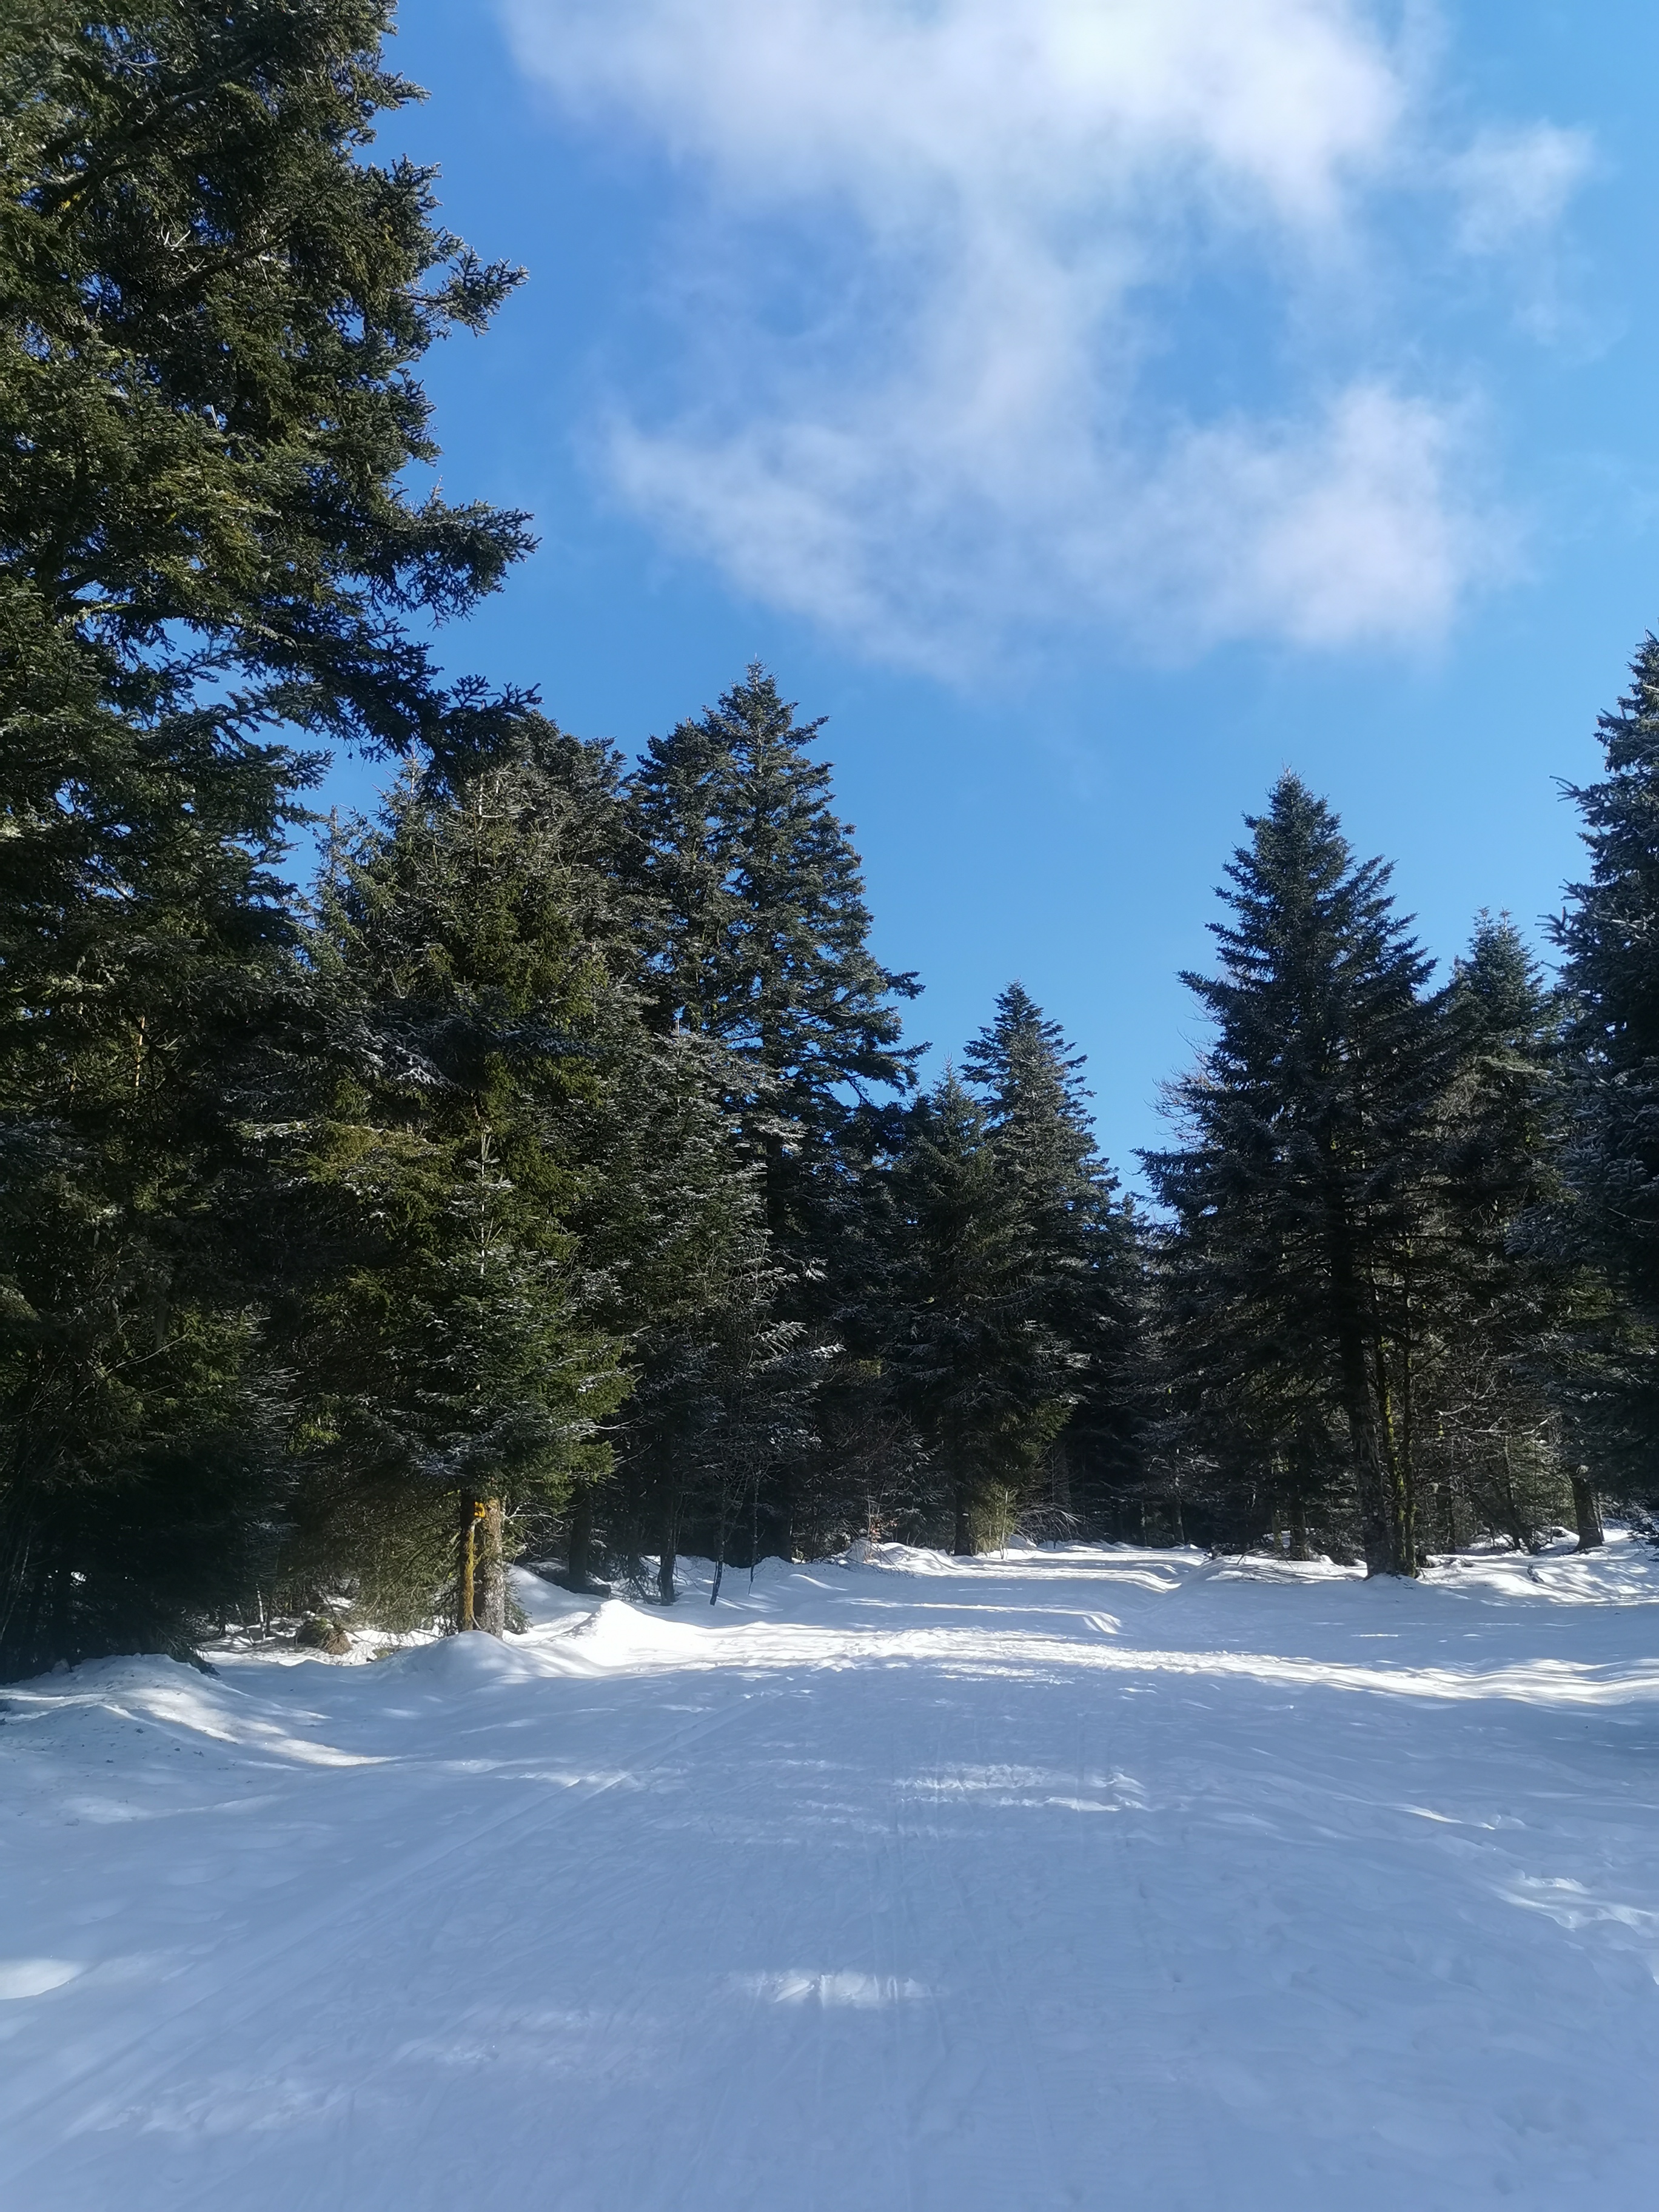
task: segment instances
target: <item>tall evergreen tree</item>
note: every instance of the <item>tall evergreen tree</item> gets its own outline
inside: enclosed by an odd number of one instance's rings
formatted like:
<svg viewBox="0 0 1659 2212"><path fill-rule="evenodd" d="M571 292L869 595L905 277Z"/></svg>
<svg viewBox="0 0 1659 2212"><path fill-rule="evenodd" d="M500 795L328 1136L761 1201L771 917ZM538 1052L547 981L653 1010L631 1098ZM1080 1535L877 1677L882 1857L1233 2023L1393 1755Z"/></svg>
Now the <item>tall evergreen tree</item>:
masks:
<svg viewBox="0 0 1659 2212"><path fill-rule="evenodd" d="M1038 1249L1051 1255L1057 1293L1066 1282L1083 1283L1094 1255L1099 1230L1110 1220L1115 1179L1097 1150L1081 1072L1085 1058L1069 1048L1058 1024L1046 1018L1021 984L1013 982L997 999L994 1018L963 1053L963 1074L986 1103L988 1132L1011 1186L1017 1192Z"/></svg>
<svg viewBox="0 0 1659 2212"><path fill-rule="evenodd" d="M830 768L808 755L823 722L799 725L771 676L756 664L714 708L651 743L632 784L632 819L644 851L647 876L665 915L657 972L664 1015L721 1042L749 1073L745 1121L764 1159L768 1225L785 1249L811 1237L811 1176L850 1135L860 1108L907 1085L914 1054L902 1048L896 999L916 995L915 978L884 969L868 950L871 921L850 830L832 811Z"/></svg>
<svg viewBox="0 0 1659 2212"><path fill-rule="evenodd" d="M554 1510L606 1464L601 1428L624 1394L623 1343L581 1214L603 1208L623 1074L638 1079L629 932L591 848L595 785L580 750L538 717L525 717L513 752L455 779L409 770L375 828L360 832L333 854L310 952L329 1010L327 1046L301 1073L325 1087L308 1115L290 1111L284 1132L319 1260L288 1339L307 1396L307 1438L319 1475L307 1500L322 1558L345 1565L348 1527L402 1520L426 1535L433 1574L452 1585L457 1626L501 1626L503 1508Z"/></svg>
<svg viewBox="0 0 1659 2212"><path fill-rule="evenodd" d="M1131 1216L1114 1202L1117 1180L1097 1151L1082 1071L1085 1062L1017 981L999 995L993 1021L969 1043L963 1055L963 1073L985 1102L990 1140L1004 1177L1017 1198L1030 1242L1036 1300L1048 1326L1078 1364L1079 1406L1051 1454L1051 1503L1061 1515L1103 1504L1103 1484L1126 1476L1131 1449L1130 1367L1136 1305L1137 1243Z"/></svg>
<svg viewBox="0 0 1659 2212"><path fill-rule="evenodd" d="M749 1537L768 1472L800 1456L803 1382L799 1351L803 1328L776 1316L779 1273L763 1220L758 1167L743 1155L726 1101L733 1077L724 1049L689 1031L639 1029L617 1078L617 1112L593 1199L580 1213L591 1263L603 1271L608 1288L604 1309L625 1337L631 1392L607 1432L616 1455L614 1470L602 1485L578 1486L569 1530L568 1579L581 1587L599 1545L635 1582L642 1579L644 1553L655 1554L655 1593L664 1604L676 1601L678 1554L686 1534L723 1560L732 1542Z"/></svg>
<svg viewBox="0 0 1659 2212"><path fill-rule="evenodd" d="M1424 1238L1424 1366L1418 1427L1425 1465L1444 1507L1443 1540L1454 1547L1468 1527L1494 1526L1526 1545L1552 1520L1571 1486L1582 1546L1589 1549L1602 1540L1595 1492L1585 1475L1564 1469L1559 1344L1597 1303L1594 1282L1560 1248L1560 1097L1558 1007L1521 935L1508 918L1480 916L1468 953L1456 963L1447 1005L1455 1060L1443 1107L1437 1186Z"/></svg>
<svg viewBox="0 0 1659 2212"><path fill-rule="evenodd" d="M260 1468L280 1426L252 1351L261 1289L243 1267L238 1212L253 1170L240 1136L239 1073L285 987L290 927L276 868L313 763L295 744L338 738L392 748L483 731L495 710L481 694L446 700L408 617L462 612L527 544L521 518L407 496L402 472L434 454L415 365L438 335L483 325L512 283L434 223L430 172L362 159L374 114L413 95L378 59L391 9L380 0L146 0L111 10L25 0L0 15L0 1103L6 1279L0 1350L0 1668L141 1641L179 1647L245 1569L236 1552L261 1519Z"/></svg>
<svg viewBox="0 0 1659 2212"><path fill-rule="evenodd" d="M809 754L822 723L799 724L770 676L756 665L714 708L651 743L631 786L631 821L641 846L644 877L663 917L654 964L659 1021L717 1042L731 1057L731 1105L744 1146L760 1168L765 1221L778 1269L776 1319L804 1329L821 1349L855 1337L874 1255L868 1219L871 1167L895 1134L890 1096L909 1087L914 1052L902 1046L898 1001L916 993L915 977L886 970L869 951L871 921L850 830L833 811L830 769ZM769 1484L768 1540L791 1551L802 1503L799 1463L780 1463Z"/></svg>
<svg viewBox="0 0 1659 2212"><path fill-rule="evenodd" d="M1288 1452L1295 1432L1317 1431L1336 1410L1345 1428L1367 1564L1372 1572L1415 1572L1413 1393L1417 1378L1415 1242L1450 1048L1443 998L1424 995L1431 965L1394 910L1382 861L1355 862L1332 811L1287 772L1227 869L1229 920L1212 926L1222 958L1219 975L1184 977L1212 1018L1215 1033L1195 1072L1172 1087L1171 1103L1184 1142L1145 1158L1156 1189L1176 1223L1166 1270L1183 1367L1212 1420L1254 1403L1253 1449Z"/></svg>
<svg viewBox="0 0 1659 2212"><path fill-rule="evenodd" d="M949 1069L937 1085L914 1107L893 1178L895 1225L899 1240L899 1314L889 1354L900 1397L929 1450L957 1553L975 1552L988 1532L1009 1528L1033 1478L1075 1401L1079 1366L1049 1319L1048 1291L1023 1193L996 1151L985 1112Z"/></svg>
<svg viewBox="0 0 1659 2212"><path fill-rule="evenodd" d="M1579 1407L1613 1462L1622 1462L1621 1482L1646 1500L1655 1493L1650 1470L1659 1431L1659 961L1654 954L1659 934L1659 639L1649 635L1632 662L1630 688L1599 724L1607 772L1601 780L1569 790L1582 812L1590 865L1588 878L1573 885L1556 932L1569 1013L1566 1040L1573 1073L1565 1169L1577 1201L1565 1225L1570 1248L1603 1274L1616 1295L1617 1310L1583 1333L1579 1348Z"/></svg>

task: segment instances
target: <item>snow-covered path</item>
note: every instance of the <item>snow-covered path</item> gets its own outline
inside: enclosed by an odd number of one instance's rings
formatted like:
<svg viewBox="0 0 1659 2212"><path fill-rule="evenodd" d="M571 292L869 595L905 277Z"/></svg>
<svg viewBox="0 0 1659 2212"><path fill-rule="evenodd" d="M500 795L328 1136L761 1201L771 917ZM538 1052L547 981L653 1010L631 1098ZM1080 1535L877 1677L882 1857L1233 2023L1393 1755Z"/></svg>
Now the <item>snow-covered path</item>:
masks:
<svg viewBox="0 0 1659 2212"><path fill-rule="evenodd" d="M159 1660L106 1662L3 1693L0 1735L0 2198L10 2212L558 2208L568 2212L1035 2212L1070 2206L1180 2212L1425 2212L1480 2205L1648 2212L1659 2169L1659 1571L1626 1542L1595 1560L1462 1562L1420 1589L1125 1550L765 1572L719 1608L586 1610L533 1585L546 1620L521 1639L459 1638L369 1666L238 1658L216 1680Z"/></svg>

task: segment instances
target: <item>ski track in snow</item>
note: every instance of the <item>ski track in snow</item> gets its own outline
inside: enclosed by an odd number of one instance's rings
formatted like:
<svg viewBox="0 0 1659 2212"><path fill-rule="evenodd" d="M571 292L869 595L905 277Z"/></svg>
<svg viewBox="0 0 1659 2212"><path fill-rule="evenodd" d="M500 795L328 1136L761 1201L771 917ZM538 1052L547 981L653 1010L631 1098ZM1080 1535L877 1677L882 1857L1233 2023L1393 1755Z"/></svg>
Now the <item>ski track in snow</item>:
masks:
<svg viewBox="0 0 1659 2212"><path fill-rule="evenodd" d="M1659 1562L1622 1537L1597 1556L1463 1557L1414 1586L1367 1584L1338 1570L1115 1548L1013 1553L970 1563L878 1547L857 1561L728 1577L720 1607L586 1606L520 1575L531 1632L435 1642L371 1665L231 1651L217 1680L155 1658L104 1662L0 1692L0 2195L7 2212L283 2212L556 2208L557 2212L1444 2212L1471 2206L1649 2212L1659 2129Z"/></svg>

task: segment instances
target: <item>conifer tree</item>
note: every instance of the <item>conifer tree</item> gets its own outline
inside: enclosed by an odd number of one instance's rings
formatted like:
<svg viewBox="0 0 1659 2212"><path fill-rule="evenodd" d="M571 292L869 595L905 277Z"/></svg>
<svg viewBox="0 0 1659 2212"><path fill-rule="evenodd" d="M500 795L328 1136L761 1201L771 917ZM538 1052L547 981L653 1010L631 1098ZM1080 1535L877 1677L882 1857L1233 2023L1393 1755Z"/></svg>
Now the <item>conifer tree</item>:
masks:
<svg viewBox="0 0 1659 2212"><path fill-rule="evenodd" d="M1424 1460L1446 1508L1443 1537L1449 1547L1460 1541L1459 1504L1468 1506L1468 1527L1492 1526L1529 1546L1571 1490L1583 1548L1602 1540L1594 1489L1583 1474L1564 1469L1559 1344L1597 1302L1595 1285L1551 1232L1560 1219L1559 1010L1519 933L1507 916L1481 915L1467 954L1455 963L1447 1007L1456 1059L1442 1111L1443 1137L1419 1273L1425 1350L1419 1431Z"/></svg>
<svg viewBox="0 0 1659 2212"><path fill-rule="evenodd" d="M490 720L486 696L447 701L407 618L462 612L527 544L521 518L407 496L401 473L434 453L415 364L445 330L481 327L512 283L434 223L430 173L362 159L374 113L413 96L378 58L390 11L381 0L239 0L216 10L176 0L104 10L26 0L0 15L0 947L6 975L0 1066L7 1274L0 1346L0 1665L14 1669L137 1640L180 1649L270 1536L267 1480L282 1429L278 1382L255 1358L261 1288L243 1266L240 1226L258 1171L241 1142L240 1075L287 988L291 927L277 872L285 834L315 765L295 744L338 738L393 748Z"/></svg>
<svg viewBox="0 0 1659 2212"><path fill-rule="evenodd" d="M1079 1366L1048 1319L1044 1281L1023 1194L997 1152L984 1111L951 1070L908 1115L905 1145L892 1175L900 1305L890 1355L898 1393L931 1455L957 1553L970 1553L991 1529L1006 1534L1032 1477L1075 1401Z"/></svg>
<svg viewBox="0 0 1659 2212"><path fill-rule="evenodd" d="M626 1390L622 1341L580 1231L580 1211L595 1206L636 1016L627 987L632 942L591 851L592 788L570 787L580 751L538 717L523 718L513 752L455 778L409 769L377 825L345 840L332 854L311 958L330 1005L326 1048L314 1071L327 1086L309 1115L288 1122L318 1267L292 1322L289 1344L307 1394L307 1436L319 1474L307 1504L323 1557L348 1564L337 1536L370 1493L367 1522L402 1519L425 1534L434 1579L452 1583L456 1626L500 1628L503 1621L502 1507L554 1509L607 1462L600 1430Z"/></svg>
<svg viewBox="0 0 1659 2212"><path fill-rule="evenodd" d="M729 1100L744 1150L757 1161L776 1276L776 1320L800 1327L820 1350L856 1336L871 1267L870 1172L894 1134L890 1095L908 1088L914 1052L902 1047L897 1000L916 994L915 977L886 970L869 951L870 919L851 832L832 811L830 769L809 754L822 724L799 724L772 677L757 665L709 710L652 742L631 784L630 820L641 849L644 879L663 916L653 966L659 1019L720 1043L733 1072ZM769 1485L768 1538L786 1553L793 1549L802 1499L799 1462L779 1464Z"/></svg>
<svg viewBox="0 0 1659 2212"><path fill-rule="evenodd" d="M1081 1075L1084 1057L1069 1050L1058 1024L1048 1018L1017 981L999 994L993 1021L968 1045L963 1055L963 1076L985 1101L988 1133L1009 1184L1018 1194L1037 1249L1045 1255L1057 1288L1085 1279L1099 1228L1109 1221L1115 1180L1097 1151Z"/></svg>
<svg viewBox="0 0 1659 2212"><path fill-rule="evenodd" d="M692 1531L717 1564L711 1602L718 1599L722 1570L734 1549L744 1551L753 1564L763 1484L770 1473L798 1460L807 1445L803 1326L776 1316L777 1274L757 1203L728 1215L720 1249L696 1282L695 1304L684 1297L651 1315L634 1340L635 1387L616 1431L617 1455L612 1546L637 1583L643 1580L642 1553L654 1552L654 1594L664 1605L676 1602L678 1559L686 1531ZM753 1189L739 1182L740 1196L753 1199Z"/></svg>
<svg viewBox="0 0 1659 2212"><path fill-rule="evenodd" d="M1018 1200L1030 1245L1035 1298L1047 1325L1078 1364L1081 1403L1053 1453L1053 1504L1063 1515L1085 1500L1073 1498L1073 1480L1097 1492L1103 1480L1124 1477L1129 1449L1129 1364L1133 1332L1138 1254L1133 1222L1114 1201L1117 1180L1097 1151L1081 1071L1085 1062L1017 981L998 998L994 1018L963 1053L963 1073L986 1103L989 1138L1004 1177Z"/></svg>
<svg viewBox="0 0 1659 2212"><path fill-rule="evenodd" d="M1371 1572L1415 1572L1413 1393L1418 1374L1413 1250L1451 1051L1443 999L1424 995L1431 965L1394 910L1382 861L1355 862L1330 809L1287 772L1228 867L1227 921L1212 926L1222 958L1218 976L1185 976L1215 1025L1197 1070L1172 1087L1171 1103L1184 1142L1145 1158L1156 1188L1177 1224L1165 1261L1176 1339L1192 1393L1215 1414L1255 1402L1254 1449L1280 1454L1336 1414L1345 1430L1366 1561Z"/></svg>
<svg viewBox="0 0 1659 2212"><path fill-rule="evenodd" d="M664 1604L676 1601L677 1557L684 1531L723 1558L745 1494L757 1513L760 1485L777 1460L799 1457L801 1377L795 1357L802 1328L775 1316L778 1277L763 1220L757 1166L743 1157L724 1097L733 1078L723 1049L684 1030L663 1034L641 1027L617 1071L616 1112L592 1199L579 1213L589 1259L608 1285L603 1309L626 1340L630 1394L606 1431L615 1453L615 1469L603 1483L578 1487L569 1535L568 1580L581 1588L599 1542L636 1583L643 1580L642 1555L655 1554L655 1594Z"/></svg>
<svg viewBox="0 0 1659 2212"><path fill-rule="evenodd" d="M811 1176L850 1134L860 1105L906 1084L914 1054L902 1048L896 999L916 994L915 977L885 970L867 949L871 922L849 829L832 811L830 768L808 755L823 722L799 725L771 676L756 664L714 708L651 743L631 786L632 823L643 847L647 878L665 917L656 970L664 1016L721 1042L748 1073L744 1120L764 1159L768 1226L785 1249L811 1235Z"/></svg>
<svg viewBox="0 0 1659 2212"><path fill-rule="evenodd" d="M1563 1224L1567 1249L1606 1277L1618 1309L1580 1332L1577 1398L1583 1417L1612 1460L1623 1462L1623 1483L1644 1499L1653 1494L1650 1465L1659 1431L1659 966L1652 950L1659 927L1659 638L1649 635L1632 664L1630 688L1599 724L1607 773L1597 781L1569 789L1583 817L1589 878L1569 887L1569 901L1554 933L1563 952L1562 982L1568 1006L1566 1039L1572 1072L1565 1170L1577 1202Z"/></svg>

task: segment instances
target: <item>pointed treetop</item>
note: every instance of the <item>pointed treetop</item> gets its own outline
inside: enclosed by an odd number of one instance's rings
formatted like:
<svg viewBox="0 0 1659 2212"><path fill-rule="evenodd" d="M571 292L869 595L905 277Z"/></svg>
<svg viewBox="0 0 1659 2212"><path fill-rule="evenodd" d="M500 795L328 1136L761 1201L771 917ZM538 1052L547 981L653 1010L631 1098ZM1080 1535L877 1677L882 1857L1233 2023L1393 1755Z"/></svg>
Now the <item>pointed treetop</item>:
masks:
<svg viewBox="0 0 1659 2212"><path fill-rule="evenodd" d="M871 920L850 827L833 812L830 765L806 757L823 721L799 722L770 674L757 661L714 707L651 742L630 789L632 821L647 854L647 874L666 909L668 941L659 967L668 1011L687 1026L717 1036L787 1086L790 1111L805 1122L833 1121L846 1110L840 1091L862 1095L870 1085L908 1089L915 1053L902 1047L896 1000L917 995L915 976L886 970L868 950Z"/></svg>
<svg viewBox="0 0 1659 2212"><path fill-rule="evenodd" d="M1547 998L1538 962L1507 910L1495 915L1483 908L1477 918L1468 951L1454 964L1453 995L1468 1018L1473 1018L1485 1035L1494 1037L1534 1030L1543 1016Z"/></svg>

